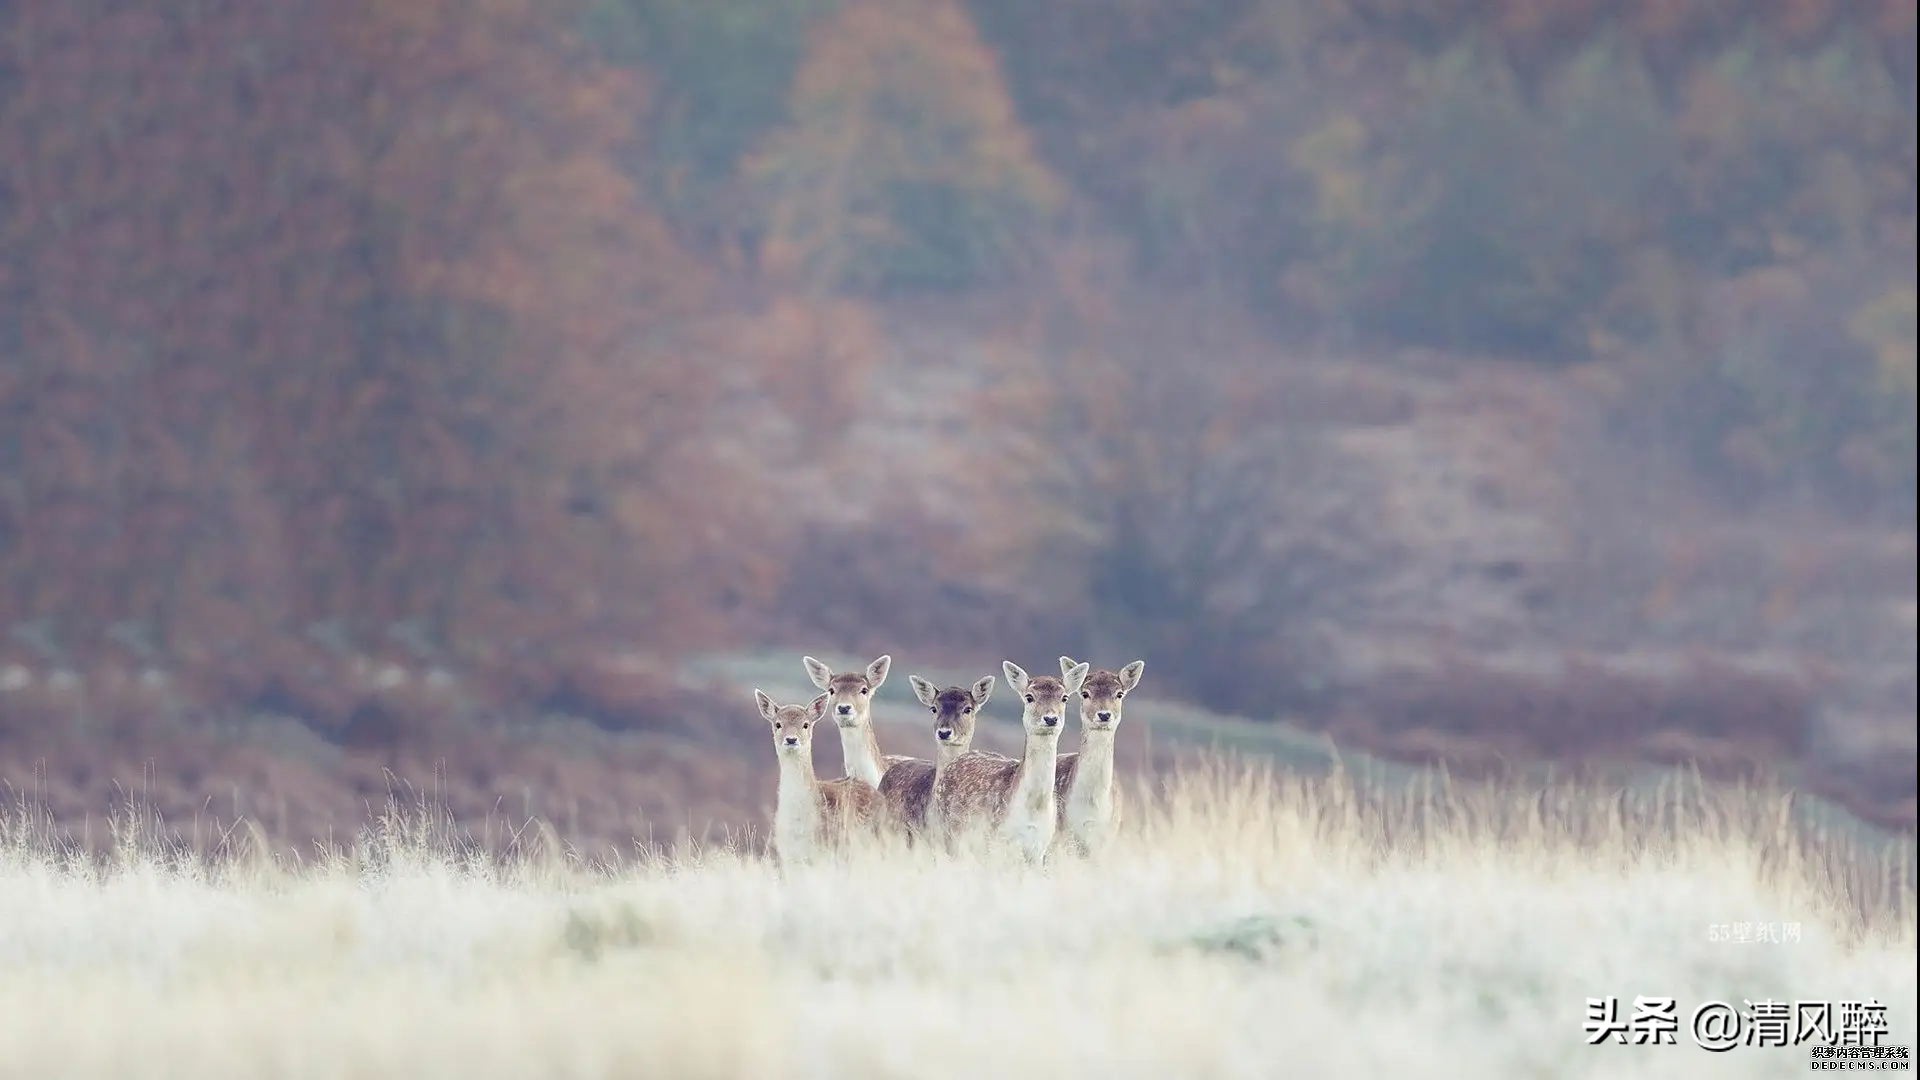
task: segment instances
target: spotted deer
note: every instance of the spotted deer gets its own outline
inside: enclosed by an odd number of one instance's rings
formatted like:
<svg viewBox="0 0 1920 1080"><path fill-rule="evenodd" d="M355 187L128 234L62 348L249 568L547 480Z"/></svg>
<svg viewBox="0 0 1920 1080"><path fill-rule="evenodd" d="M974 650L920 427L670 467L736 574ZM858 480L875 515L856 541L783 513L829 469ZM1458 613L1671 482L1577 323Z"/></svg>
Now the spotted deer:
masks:
<svg viewBox="0 0 1920 1080"><path fill-rule="evenodd" d="M811 656L803 657L803 664L811 681L830 697L830 714L838 727L846 775L878 789L890 764L911 759L882 755L872 727L871 705L874 696L887 677L891 663L890 655L882 655L867 666L864 672L835 673L829 666Z"/></svg>
<svg viewBox="0 0 1920 1080"><path fill-rule="evenodd" d="M818 781L812 759L812 728L825 715L830 695L822 693L806 705L779 705L757 688L753 695L761 715L770 723L780 769L773 832L775 850L783 863L806 862L827 848L837 845L858 828L873 825L883 810L876 789L851 778Z"/></svg>
<svg viewBox="0 0 1920 1080"><path fill-rule="evenodd" d="M1078 692L1089 668L1083 663L1061 677L1031 676L1009 660L1002 664L1008 684L1023 700L1024 751L1018 761L984 751L969 751L949 763L936 787L934 807L944 828L989 825L996 837L1015 846L1031 863L1043 862L1057 831L1057 804L1054 781L1059 736L1068 698Z"/></svg>
<svg viewBox="0 0 1920 1080"><path fill-rule="evenodd" d="M1079 691L1082 739L1079 751L1057 756L1054 788L1059 808L1058 830L1082 853L1092 855L1104 848L1120 818L1120 795L1114 784L1115 742L1126 695L1136 687L1144 671L1144 661L1136 660L1117 672L1098 668L1087 674ZM1064 655L1058 659L1063 674L1088 667Z"/></svg>
<svg viewBox="0 0 1920 1080"><path fill-rule="evenodd" d="M908 678L918 700L932 712L936 754L932 763L916 759L903 760L887 767L879 791L893 814L911 830L938 836L942 826L937 812L933 812L933 796L941 778L954 760L969 752L981 710L991 696L995 681L992 675L983 676L968 688L953 686L943 690L916 674Z"/></svg>

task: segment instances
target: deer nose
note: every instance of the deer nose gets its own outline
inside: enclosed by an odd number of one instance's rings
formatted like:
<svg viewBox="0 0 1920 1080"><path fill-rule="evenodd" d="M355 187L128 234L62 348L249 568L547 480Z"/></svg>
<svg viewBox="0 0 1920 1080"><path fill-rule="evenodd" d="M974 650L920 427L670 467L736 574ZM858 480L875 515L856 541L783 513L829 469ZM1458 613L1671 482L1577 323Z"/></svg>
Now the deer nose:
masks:
<svg viewBox="0 0 1920 1080"><path fill-rule="evenodd" d="M799 741L796 736L785 736L785 742L787 746L797 746Z"/></svg>
<svg viewBox="0 0 1920 1080"><path fill-rule="evenodd" d="M1101 711L1096 714L1098 719L1103 722L1111 721L1113 714L1109 711Z"/></svg>
<svg viewBox="0 0 1920 1080"><path fill-rule="evenodd" d="M1041 719L1043 724L1048 727L1053 727L1058 725L1059 721L1059 717L1055 715L1043 715Z"/></svg>
<svg viewBox="0 0 1920 1080"><path fill-rule="evenodd" d="M936 731L937 738L941 740L946 740L950 739L953 733L951 729L943 728Z"/></svg>
<svg viewBox="0 0 1920 1080"><path fill-rule="evenodd" d="M853 707L849 704L841 704L837 706L837 714L844 716L853 714Z"/></svg>

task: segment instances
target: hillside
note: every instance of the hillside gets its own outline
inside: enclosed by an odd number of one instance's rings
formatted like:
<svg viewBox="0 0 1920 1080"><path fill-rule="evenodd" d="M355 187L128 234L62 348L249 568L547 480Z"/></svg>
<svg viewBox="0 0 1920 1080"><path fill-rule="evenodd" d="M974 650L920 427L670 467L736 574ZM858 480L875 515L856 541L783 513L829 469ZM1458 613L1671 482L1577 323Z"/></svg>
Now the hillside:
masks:
<svg viewBox="0 0 1920 1080"><path fill-rule="evenodd" d="M741 825L765 806L772 779L747 708L752 684L798 695L806 651L851 664L891 651L902 673L879 711L885 725L908 699L903 672L966 655L984 674L1008 656L1044 664L1064 650L1111 665L1142 655L1149 663L1141 728L1164 734L1154 753L1220 744L1319 769L1334 746L1344 759L1443 764L1458 776L1681 766L1721 779L1777 777L1886 830L1914 828L1914 533L1908 528L1808 524L1776 509L1730 507L1686 489L1683 475L1641 467L1629 445L1582 421L1588 374L1429 355L1339 356L1218 325L1207 333L1262 370L1270 387L1235 454L1278 477L1276 512L1168 518L1147 556L1212 557L1186 546L1246 517L1265 532L1238 564L1205 563L1184 587L1206 595L1152 598L1175 618L1072 606L1091 568L1063 553L1036 566L997 559L998 521L1021 521L992 461L909 453L922 430L965 428L1000 403L988 360L1031 371L1053 362L979 330L982 312L920 304L897 309L869 397L848 414L841 453L795 457L767 474L802 548L780 592L751 624L753 648L683 659L594 637L462 669L395 648L341 656L308 646L242 669L112 668L68 680L20 649L0 686L0 779L47 802L64 819L101 816L127 791L147 791L173 822L246 816L288 843L351 832L397 783L444 792L463 818L540 819L592 845ZM989 448L1006 461L1058 465L1053 527L1081 502L1071 485L1112 482L1078 454L1081 441L1049 426L1003 436ZM256 688L240 708L181 709L188 683L240 675ZM1135 312L1142 324L1193 328L1196 314L1173 303ZM1149 470L1178 458L1180 433L1152 426L1140 434L1170 457L1141 459ZM37 723L79 708L95 715L94 734ZM490 705L504 686L526 705ZM903 596L899 581L938 582ZM756 398L733 405L750 424ZM1144 764L1144 738L1123 752Z"/></svg>
<svg viewBox="0 0 1920 1080"><path fill-rule="evenodd" d="M137 791L184 824L245 818L291 844L357 826L394 785L441 791L468 816L549 823L596 846L744 820L766 789L755 748L729 724L743 687L701 682L703 657L792 650L992 668L1002 657L1146 658L1154 700L1327 739L1346 756L1446 765L1453 774L1691 766L1719 780L1777 775L1894 831L1916 824L1916 150L1920 25L1912 0L1453 0L493 0L481 5L335 0L298 4L0 3L0 742L0 782L84 822Z"/></svg>

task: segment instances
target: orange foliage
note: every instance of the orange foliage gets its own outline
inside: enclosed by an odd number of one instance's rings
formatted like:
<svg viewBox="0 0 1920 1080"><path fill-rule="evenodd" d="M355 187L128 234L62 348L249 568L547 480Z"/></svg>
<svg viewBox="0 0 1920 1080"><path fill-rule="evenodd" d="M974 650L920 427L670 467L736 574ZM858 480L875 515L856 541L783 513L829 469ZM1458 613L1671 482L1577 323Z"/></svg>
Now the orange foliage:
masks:
<svg viewBox="0 0 1920 1080"><path fill-rule="evenodd" d="M352 706L319 691L344 658L369 654L456 665L584 632L679 648L713 627L714 594L752 583L743 562L766 554L730 465L702 448L727 383L696 337L709 279L629 179L647 92L639 74L594 60L572 33L573 11L527 0L345 0L295 8L220 1L162 13L145 4L30 4L1 27L18 86L0 98L0 338L20 360L0 383L0 408L21 416L0 513L0 603L7 624L41 627L39 662L77 664L119 634L144 664L255 673L239 685L210 674L185 684L247 703L264 694L336 720Z"/></svg>
<svg viewBox="0 0 1920 1080"><path fill-rule="evenodd" d="M768 193L770 228L762 261L769 270L830 285L872 286L925 277L962 282L991 277L1016 260L1026 239L1018 229L1055 208L1062 194L1056 181L1038 161L1001 78L997 58L980 37L958 0L859 0L847 4L817 32L791 92L793 126L775 136L750 167ZM901 200L924 199L970 227L957 235L916 235L921 218L935 215L922 206L916 215Z"/></svg>

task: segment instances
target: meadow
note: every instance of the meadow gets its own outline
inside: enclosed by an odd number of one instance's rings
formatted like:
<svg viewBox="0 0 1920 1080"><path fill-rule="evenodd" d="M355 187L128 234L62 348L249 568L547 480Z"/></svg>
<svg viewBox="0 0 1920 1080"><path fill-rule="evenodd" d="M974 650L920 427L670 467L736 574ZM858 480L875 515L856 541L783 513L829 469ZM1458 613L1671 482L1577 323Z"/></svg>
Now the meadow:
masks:
<svg viewBox="0 0 1920 1080"><path fill-rule="evenodd" d="M589 1077L1336 1076L1673 1077L1804 1075L1809 1047L1704 1052L1681 1030L1678 1046L1588 1045L1582 1028L1588 997L1675 996L1683 1022L1707 999L1877 1000L1888 1005L1889 1044L1914 1044L1916 930L1910 854L1875 854L1840 835L1796 825L1783 793L1762 788L1672 784L1644 795L1566 783L1532 790L1458 783L1376 789L1340 771L1314 778L1217 758L1135 789L1123 841L1097 864L1065 857L1035 871L979 850L942 853L883 842L817 865L782 869L754 831L713 842L582 858L531 823L507 838L466 831L428 803L397 803L357 840L300 859L264 854L240 832L197 846L137 812L122 817L113 854L91 854L25 803L6 816L0 852L0 1077ZM1742 923L1790 928L1795 941L1725 942L1709 927Z"/></svg>

